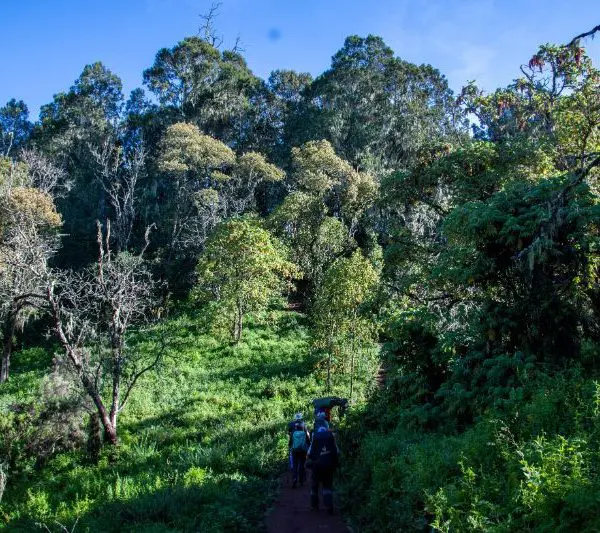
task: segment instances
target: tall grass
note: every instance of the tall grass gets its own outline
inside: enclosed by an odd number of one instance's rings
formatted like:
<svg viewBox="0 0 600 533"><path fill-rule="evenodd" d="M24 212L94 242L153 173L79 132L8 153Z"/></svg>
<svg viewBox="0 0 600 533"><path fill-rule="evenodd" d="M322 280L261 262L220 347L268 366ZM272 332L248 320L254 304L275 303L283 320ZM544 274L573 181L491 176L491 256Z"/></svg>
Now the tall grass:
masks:
<svg viewBox="0 0 600 533"><path fill-rule="evenodd" d="M310 350L305 319L301 314L289 312L269 312L259 320L251 319L239 345L234 346L206 334L199 317L191 313L184 313L166 322L152 335L132 340L138 349L153 349L160 336L169 336L171 348L167 358L157 373L144 377L120 419L120 446L116 449L104 449L97 464L91 464L82 450L59 453L42 466L36 467L30 459L17 462L0 505L0 526L12 531L33 531L37 526L59 531L59 524L69 528L78 520L76 531L107 532L127 531L162 532L189 531L256 531L261 529L264 515L276 489L278 476L284 464L287 446L285 424L295 411L309 412L311 399L324 393L324 374ZM28 359L19 353L9 392L3 391L0 407L5 414L16 402L33 401L52 358L39 350ZM363 367L360 394L364 394L373 366L367 362ZM342 394L347 391L347 376L340 376L333 393Z"/></svg>

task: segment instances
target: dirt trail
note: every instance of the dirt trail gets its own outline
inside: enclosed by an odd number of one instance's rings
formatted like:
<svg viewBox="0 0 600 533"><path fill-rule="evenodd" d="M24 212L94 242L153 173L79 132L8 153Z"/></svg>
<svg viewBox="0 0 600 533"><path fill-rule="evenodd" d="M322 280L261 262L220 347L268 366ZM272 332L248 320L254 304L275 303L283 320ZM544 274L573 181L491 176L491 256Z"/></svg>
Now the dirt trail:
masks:
<svg viewBox="0 0 600 533"><path fill-rule="evenodd" d="M266 524L268 533L347 533L351 531L345 524L337 512L332 517L322 507L318 512L310 509L310 472L307 473L309 478L303 487L292 489L289 483L289 474L282 477L281 488L279 496L274 508L267 517Z"/></svg>

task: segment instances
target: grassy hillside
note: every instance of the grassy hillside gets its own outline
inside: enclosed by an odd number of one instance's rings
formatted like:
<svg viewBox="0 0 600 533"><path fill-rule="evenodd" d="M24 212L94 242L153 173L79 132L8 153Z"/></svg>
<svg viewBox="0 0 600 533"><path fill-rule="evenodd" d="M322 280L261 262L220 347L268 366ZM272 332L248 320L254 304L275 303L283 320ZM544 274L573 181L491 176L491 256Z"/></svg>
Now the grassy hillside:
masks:
<svg viewBox="0 0 600 533"><path fill-rule="evenodd" d="M260 324L252 320L239 346L231 346L206 334L194 315L183 314L163 325L154 336L169 336L171 348L169 355L159 372L145 377L122 415L119 428L121 443L117 450L104 449L97 465L91 463L82 449L60 452L41 465L23 449L14 454L12 470L0 509L0 527L12 531L33 531L36 523L53 531L60 530L57 522L69 528L78 520L76 532L91 531L162 531L260 531L264 514L276 488L278 476L285 464L286 446L285 422L298 409L309 412L310 399L323 393L324 373L317 369L317 359L309 351L308 338L303 315L290 312L275 312L264 317ZM23 412L40 408L40 392L51 364L51 354L37 348L17 354L10 383L2 390L0 406L5 426L11 424L13 433ZM156 338L137 339L139 349L150 349ZM347 388L342 375L337 384L337 393L344 393ZM365 363L361 371L364 379L373 368Z"/></svg>

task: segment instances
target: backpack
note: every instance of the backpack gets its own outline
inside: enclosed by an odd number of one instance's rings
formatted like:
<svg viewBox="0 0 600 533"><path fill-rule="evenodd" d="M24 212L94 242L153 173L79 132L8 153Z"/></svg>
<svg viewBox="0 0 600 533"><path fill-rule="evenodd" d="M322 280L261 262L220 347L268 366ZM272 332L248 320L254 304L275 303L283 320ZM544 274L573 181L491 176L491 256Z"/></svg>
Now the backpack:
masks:
<svg viewBox="0 0 600 533"><path fill-rule="evenodd" d="M311 449L311 459L315 468L332 469L338 467L338 452L334 437L328 430L323 432L318 432L314 434Z"/></svg>
<svg viewBox="0 0 600 533"><path fill-rule="evenodd" d="M293 432L292 437L292 451L307 451L306 435L305 430L298 429Z"/></svg>
<svg viewBox="0 0 600 533"><path fill-rule="evenodd" d="M325 429L329 429L329 424L326 419L322 418L317 418L314 423L314 431L316 432L319 428L324 427Z"/></svg>

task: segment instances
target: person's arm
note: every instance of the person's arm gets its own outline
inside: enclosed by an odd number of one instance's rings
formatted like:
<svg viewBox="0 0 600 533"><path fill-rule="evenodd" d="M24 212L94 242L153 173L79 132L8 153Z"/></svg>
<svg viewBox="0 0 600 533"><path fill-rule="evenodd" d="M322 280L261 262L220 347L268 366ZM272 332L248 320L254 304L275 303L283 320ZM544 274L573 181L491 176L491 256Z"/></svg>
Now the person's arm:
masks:
<svg viewBox="0 0 600 533"><path fill-rule="evenodd" d="M312 439L307 452L307 457L311 459L313 459L312 457L313 453L313 449L315 442L316 439L314 438Z"/></svg>

